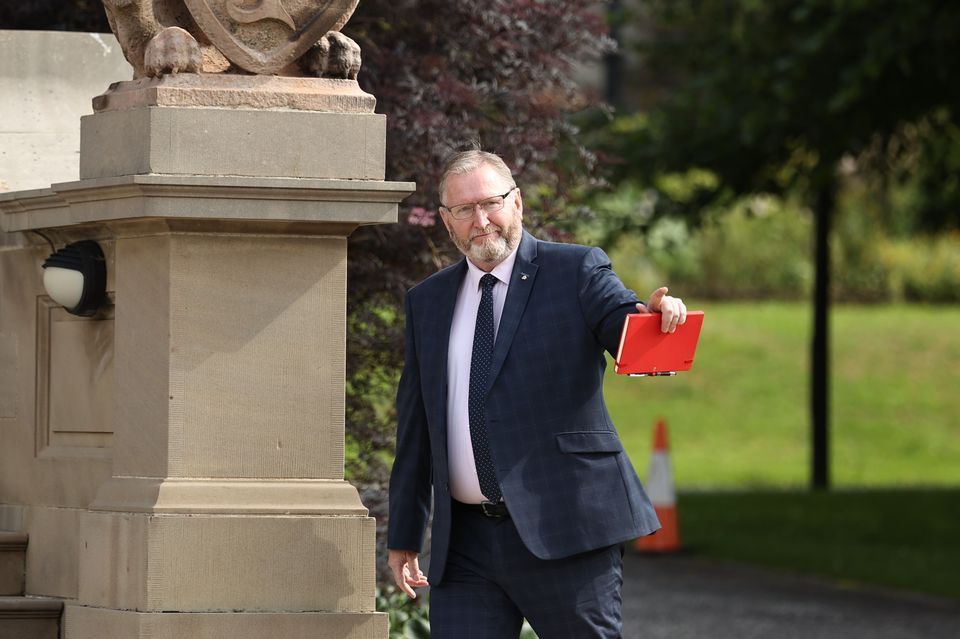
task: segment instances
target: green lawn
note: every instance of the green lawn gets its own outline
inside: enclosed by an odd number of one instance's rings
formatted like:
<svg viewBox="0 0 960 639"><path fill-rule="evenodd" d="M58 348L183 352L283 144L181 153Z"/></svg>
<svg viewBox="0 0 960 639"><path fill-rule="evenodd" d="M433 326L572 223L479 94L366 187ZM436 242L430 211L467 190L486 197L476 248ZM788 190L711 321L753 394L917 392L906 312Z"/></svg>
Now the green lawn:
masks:
<svg viewBox="0 0 960 639"><path fill-rule="evenodd" d="M661 415L668 423L675 480L681 488L763 488L806 487L809 475L809 438L808 379L811 309L801 303L690 303L707 312L693 370L674 378L627 378L608 372L606 399L625 444L641 476L647 469L654 420ZM831 473L836 486L960 486L960 307L903 306L836 306L832 314Z"/></svg>
<svg viewBox="0 0 960 639"><path fill-rule="evenodd" d="M820 574L850 584L862 582L946 596L960 599L960 551L956 548L960 534L960 489L914 489L864 491L798 492L745 492L682 493L678 499L681 535L687 551L718 558L753 563L800 573Z"/></svg>
<svg viewBox="0 0 960 639"><path fill-rule="evenodd" d="M835 489L827 493L806 491L809 477L809 443L808 376L811 311L806 304L771 303L690 304L707 312L694 369L675 378L628 378L609 373L605 395L626 446L642 477L647 471L654 422L661 415L668 423L675 481L680 488L679 511L684 547L698 554L831 577L847 582L866 582L960 598L960 387L960 307L890 306L839 306L832 314L831 471Z"/></svg>

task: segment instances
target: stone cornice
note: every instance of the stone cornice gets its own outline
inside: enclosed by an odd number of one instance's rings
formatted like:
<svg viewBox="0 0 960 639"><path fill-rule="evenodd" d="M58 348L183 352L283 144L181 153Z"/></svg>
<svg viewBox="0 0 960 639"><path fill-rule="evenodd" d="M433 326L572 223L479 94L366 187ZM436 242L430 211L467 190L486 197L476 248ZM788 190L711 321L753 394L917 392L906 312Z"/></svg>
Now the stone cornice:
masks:
<svg viewBox="0 0 960 639"><path fill-rule="evenodd" d="M0 194L0 227L7 232L53 229L70 226L106 224L117 230L117 223L162 219L169 228L230 232L297 233L320 234L348 232L361 225L396 222L398 203L415 189L415 183L370 180L315 179L226 176L167 175L149 174L83 180L52 185L51 188Z"/></svg>

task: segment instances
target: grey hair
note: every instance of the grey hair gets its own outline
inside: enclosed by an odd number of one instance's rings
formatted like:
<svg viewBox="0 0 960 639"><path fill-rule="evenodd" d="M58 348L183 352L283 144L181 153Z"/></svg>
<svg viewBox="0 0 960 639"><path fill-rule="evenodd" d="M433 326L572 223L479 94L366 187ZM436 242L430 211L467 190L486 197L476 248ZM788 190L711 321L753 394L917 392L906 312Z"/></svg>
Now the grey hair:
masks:
<svg viewBox="0 0 960 639"><path fill-rule="evenodd" d="M453 175L461 175L472 172L484 165L490 166L504 181L510 188L517 187L510 169L499 155L477 149L472 149L456 153L449 158L445 164L442 172L438 190L440 198L444 199L444 190L448 178Z"/></svg>

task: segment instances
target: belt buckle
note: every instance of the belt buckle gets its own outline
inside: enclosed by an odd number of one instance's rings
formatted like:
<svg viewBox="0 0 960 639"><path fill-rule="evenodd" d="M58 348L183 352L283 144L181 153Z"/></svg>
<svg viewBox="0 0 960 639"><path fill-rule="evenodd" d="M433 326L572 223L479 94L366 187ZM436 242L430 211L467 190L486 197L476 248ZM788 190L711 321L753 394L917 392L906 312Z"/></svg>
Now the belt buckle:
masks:
<svg viewBox="0 0 960 639"><path fill-rule="evenodd" d="M504 503L500 502L495 503L490 501L485 501L480 504L483 514L488 517L497 518L501 518L508 514Z"/></svg>

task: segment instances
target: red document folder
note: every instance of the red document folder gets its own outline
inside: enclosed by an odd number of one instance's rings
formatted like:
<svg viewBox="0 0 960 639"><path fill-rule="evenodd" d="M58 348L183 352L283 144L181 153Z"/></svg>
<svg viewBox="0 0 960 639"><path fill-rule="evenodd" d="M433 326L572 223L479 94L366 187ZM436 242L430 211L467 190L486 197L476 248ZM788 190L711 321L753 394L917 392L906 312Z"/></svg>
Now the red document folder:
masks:
<svg viewBox="0 0 960 639"><path fill-rule="evenodd" d="M674 333L661 333L662 316L658 313L642 313L627 315L624 325L617 357L615 370L619 374L642 376L666 376L691 369L703 320L704 311L689 311L684 325L678 325Z"/></svg>

